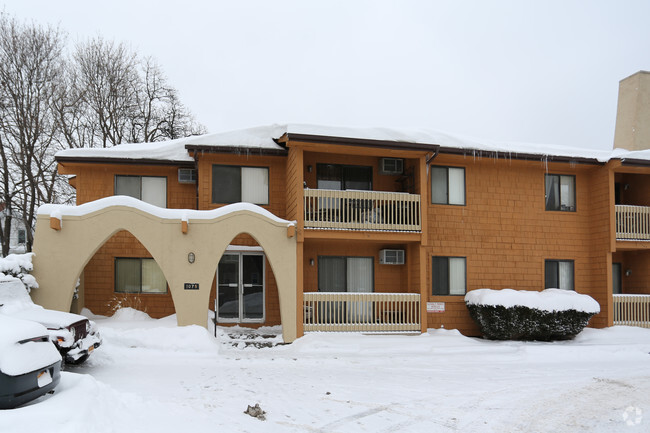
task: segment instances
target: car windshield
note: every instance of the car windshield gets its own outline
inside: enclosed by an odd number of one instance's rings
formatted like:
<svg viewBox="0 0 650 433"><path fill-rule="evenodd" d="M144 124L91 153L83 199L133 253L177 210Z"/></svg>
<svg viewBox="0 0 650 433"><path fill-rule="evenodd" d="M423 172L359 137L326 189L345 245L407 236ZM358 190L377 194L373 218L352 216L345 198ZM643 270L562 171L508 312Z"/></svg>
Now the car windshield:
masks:
<svg viewBox="0 0 650 433"><path fill-rule="evenodd" d="M34 305L22 281L16 278L7 276L0 279L0 304L2 304L1 311L7 314L8 312L35 306Z"/></svg>

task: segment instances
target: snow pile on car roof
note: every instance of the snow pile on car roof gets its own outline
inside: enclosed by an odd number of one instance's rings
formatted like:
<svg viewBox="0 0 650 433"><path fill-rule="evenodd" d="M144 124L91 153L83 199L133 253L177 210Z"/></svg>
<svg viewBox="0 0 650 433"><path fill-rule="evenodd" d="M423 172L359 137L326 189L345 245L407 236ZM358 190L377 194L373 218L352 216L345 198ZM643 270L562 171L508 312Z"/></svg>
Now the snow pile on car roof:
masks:
<svg viewBox="0 0 650 433"><path fill-rule="evenodd" d="M481 305L502 306L506 308L521 306L548 312L559 311L574 310L589 313L596 313L600 312L600 305L590 296L567 290L555 289L548 289L541 291L520 290L506 289L497 290L489 289L476 289L468 292L465 296L465 303L472 305Z"/></svg>

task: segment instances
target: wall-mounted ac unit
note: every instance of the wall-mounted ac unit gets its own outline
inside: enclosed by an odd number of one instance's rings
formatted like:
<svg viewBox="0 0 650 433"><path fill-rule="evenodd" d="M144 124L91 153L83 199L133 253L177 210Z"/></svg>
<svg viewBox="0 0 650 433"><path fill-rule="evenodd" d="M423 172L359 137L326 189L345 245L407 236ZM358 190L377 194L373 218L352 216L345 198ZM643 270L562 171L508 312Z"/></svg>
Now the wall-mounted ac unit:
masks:
<svg viewBox="0 0 650 433"><path fill-rule="evenodd" d="M404 160L397 158L381 158L380 163L380 168L379 172L383 175L395 175L402 174L404 170Z"/></svg>
<svg viewBox="0 0 650 433"><path fill-rule="evenodd" d="M195 169L183 168L179 168L178 171L178 182L187 184L196 183L196 171Z"/></svg>
<svg viewBox="0 0 650 433"><path fill-rule="evenodd" d="M405 251L400 249L384 249L380 251L380 264L401 265L405 263Z"/></svg>

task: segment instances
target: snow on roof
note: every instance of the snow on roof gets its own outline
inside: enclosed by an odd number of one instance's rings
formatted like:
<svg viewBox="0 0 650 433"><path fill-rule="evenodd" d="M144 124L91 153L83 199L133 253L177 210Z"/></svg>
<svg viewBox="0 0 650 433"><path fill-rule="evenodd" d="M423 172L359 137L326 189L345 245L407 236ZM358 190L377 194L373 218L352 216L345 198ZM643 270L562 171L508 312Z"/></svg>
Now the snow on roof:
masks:
<svg viewBox="0 0 650 433"><path fill-rule="evenodd" d="M170 219L186 221L200 219L213 219L238 211L250 211L264 216L278 223L290 225L295 225L295 221L289 221L278 217L262 207L249 203L235 203L211 210L172 209L162 208L156 206L131 197L118 195L100 199L80 205L74 206L51 204L45 204L39 207L38 211L38 215L46 215L61 220L63 216L83 216L106 208L112 206L123 206L137 209L163 219Z"/></svg>
<svg viewBox="0 0 650 433"><path fill-rule="evenodd" d="M274 141L286 134L369 140L388 142L412 143L432 146L432 151L438 146L447 149L456 149L480 156L484 154L502 154L506 157L515 157L519 154L547 157L583 158L606 162L613 158L622 159L650 160L650 150L636 151L631 152L623 149L603 150L545 144L523 143L512 143L480 139L428 129L356 128L301 124L275 124L264 126L153 143L124 144L108 148L85 148L64 150L57 153L56 157L67 158L107 158L139 160L153 160L177 162L192 162L185 146L194 146L239 149L243 152L253 150L284 150Z"/></svg>
<svg viewBox="0 0 650 433"><path fill-rule="evenodd" d="M591 313L596 313L600 312L600 305L590 296L567 290L555 289L546 289L542 291L517 290L509 289L496 290L488 289L477 289L468 292L465 296L466 303L473 305L481 305L502 306L506 308L517 306L521 306L550 312L557 311L573 310Z"/></svg>
<svg viewBox="0 0 650 433"><path fill-rule="evenodd" d="M108 148L83 148L69 149L57 152L56 157L73 158L99 158L141 160L154 160L178 162L193 162L194 160L189 154L185 146L226 147L245 150L255 149L262 150L281 150L285 149L272 140L281 136L286 128L278 125L271 125L226 132L187 137L179 139L152 143L127 143Z"/></svg>

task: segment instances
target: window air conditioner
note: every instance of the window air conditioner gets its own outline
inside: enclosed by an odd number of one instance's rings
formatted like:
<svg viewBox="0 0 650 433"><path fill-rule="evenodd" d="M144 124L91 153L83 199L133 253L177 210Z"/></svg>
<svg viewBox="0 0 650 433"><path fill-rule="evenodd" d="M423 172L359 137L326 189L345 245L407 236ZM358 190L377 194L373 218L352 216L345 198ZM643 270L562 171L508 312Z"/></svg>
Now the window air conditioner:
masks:
<svg viewBox="0 0 650 433"><path fill-rule="evenodd" d="M380 174L385 175L397 175L403 173L403 163L404 163L403 159L395 158L381 158L380 163Z"/></svg>
<svg viewBox="0 0 650 433"><path fill-rule="evenodd" d="M183 168L179 168L178 171L178 182L181 183L188 184L192 183L196 183L196 171L195 169Z"/></svg>
<svg viewBox="0 0 650 433"><path fill-rule="evenodd" d="M398 249L384 249L380 251L380 264L401 265L405 263L405 251Z"/></svg>

